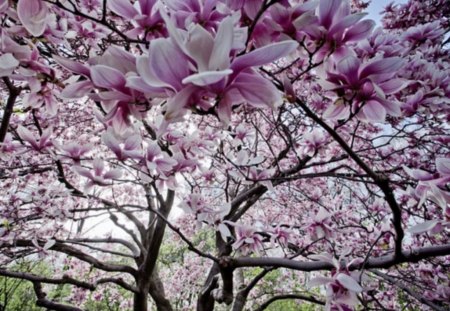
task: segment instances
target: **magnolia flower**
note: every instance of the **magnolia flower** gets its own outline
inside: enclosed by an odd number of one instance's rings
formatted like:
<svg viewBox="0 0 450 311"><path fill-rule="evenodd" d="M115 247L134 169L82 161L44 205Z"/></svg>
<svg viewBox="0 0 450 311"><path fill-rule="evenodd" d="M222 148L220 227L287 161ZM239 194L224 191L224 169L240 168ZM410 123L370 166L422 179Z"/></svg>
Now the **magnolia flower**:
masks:
<svg viewBox="0 0 450 311"><path fill-rule="evenodd" d="M21 138L25 141L29 143L34 150L38 151L42 151L49 147L53 145L53 144L50 139L50 138L52 134L53 133L52 128L48 128L43 131L41 136L37 139L29 130L22 126L19 126L17 130L18 133Z"/></svg>
<svg viewBox="0 0 450 311"><path fill-rule="evenodd" d="M130 21L134 26L132 30L126 32L127 36L134 38L136 38L140 35L145 32L149 29L156 28L154 27L163 22L158 10L155 9L157 1L151 0L140 0L136 1L133 6L128 0L109 0L107 3L109 9L116 14Z"/></svg>
<svg viewBox="0 0 450 311"><path fill-rule="evenodd" d="M335 270L331 271L332 277L319 276L313 279L308 282L308 287L314 287L324 285L326 286L326 310L336 310L349 311L354 306L358 304L357 294L364 290L356 280L359 275L357 271L349 272L348 267L360 261L360 259L353 260L343 267L342 267L340 263L343 259L342 257L337 260L326 253L319 255L314 255L308 256L312 259L328 262L335 266Z"/></svg>
<svg viewBox="0 0 450 311"><path fill-rule="evenodd" d="M403 80L394 78L397 72L402 66L404 62L399 57L393 57L381 59L373 59L363 65L359 59L352 55L349 55L338 61L334 71L328 71L328 76L327 80L330 84L330 89L336 92L340 98L326 110L324 114L325 118L342 119L349 117L350 113L357 113L358 118L368 121L377 122L384 122L387 114L398 116L401 114L399 104L385 98L388 95L394 94L402 89L407 85Z"/></svg>
<svg viewBox="0 0 450 311"><path fill-rule="evenodd" d="M271 241L273 245L276 242L280 244L283 248L287 248L289 242L291 238L292 232L288 229L279 225L269 232L271 236Z"/></svg>
<svg viewBox="0 0 450 311"><path fill-rule="evenodd" d="M102 135L102 139L105 144L109 148L113 151L116 156L118 160L123 161L129 158L136 159L142 159L142 151L140 148L142 140L140 135L136 134L132 135L128 137L122 142L115 137L112 131L107 131Z"/></svg>
<svg viewBox="0 0 450 311"><path fill-rule="evenodd" d="M55 244L57 242L53 239L50 239L42 246L39 245L39 243L35 237L32 241L33 244L38 251L38 257L40 258L44 258L47 254L48 256L48 250L52 248Z"/></svg>
<svg viewBox="0 0 450 311"><path fill-rule="evenodd" d="M417 224L409 228L408 231L413 234L420 234L425 232L429 232L432 234L436 234L442 232L446 227L450 227L450 215L450 194L442 189L450 182L450 158L436 158L436 168L437 172L436 174L432 174L426 171L418 169L411 169L404 166L403 168L408 175L419 181L414 193L414 195L420 199L419 203L419 207L424 203L426 199L429 199L441 207L444 211L444 219L436 219Z"/></svg>
<svg viewBox="0 0 450 311"><path fill-rule="evenodd" d="M11 134L7 133L4 140L0 145L0 159L6 161L9 159L10 155L17 151L21 149L21 144L18 142L13 140Z"/></svg>
<svg viewBox="0 0 450 311"><path fill-rule="evenodd" d="M303 152L307 155L311 157L315 154L320 147L326 142L326 138L323 131L319 129L314 129L314 130L305 134L304 135L301 144L303 147Z"/></svg>
<svg viewBox="0 0 450 311"><path fill-rule="evenodd" d="M82 156L92 150L93 146L90 144L82 145L76 142L68 142L70 143L60 144L56 144L56 147L62 151L63 151L63 158L68 158L72 159L75 163L79 163L80 160Z"/></svg>
<svg viewBox="0 0 450 311"><path fill-rule="evenodd" d="M147 56L142 56L137 59L137 70L140 77L129 77L128 86L147 93L160 93L161 88L165 89L169 94L176 94L168 100L165 113L165 120L178 120L186 114L187 109L196 107L199 102L196 98L204 98L204 102L200 104L202 110L208 110L214 107L222 122L229 123L233 104L244 102L256 107L273 107L282 100L281 95L274 86L250 68L264 65L287 55L294 51L299 44L294 41L284 41L263 47L238 57L232 57L234 34L233 18L229 17L222 20L214 37L208 30L197 24L190 26L187 33L176 28L172 21L163 13L161 13L166 23L171 38L161 38L152 41Z"/></svg>
<svg viewBox="0 0 450 311"><path fill-rule="evenodd" d="M262 241L263 239L261 235L257 233L255 229L249 226L233 224L236 229L236 241L232 244L233 249L239 250L241 252L245 255L247 255L254 252L259 253L264 248Z"/></svg>
<svg viewBox="0 0 450 311"><path fill-rule="evenodd" d="M331 223L331 218L332 214L330 213L321 206L316 215L312 219L312 223L305 227L309 232L313 240L316 240L324 238L328 238L333 236L333 230L331 227L332 221Z"/></svg>
<svg viewBox="0 0 450 311"><path fill-rule="evenodd" d="M88 189L95 185L102 186L106 186L111 184L113 180L119 178L122 174L121 169L112 169L106 172L105 171L105 165L103 160L97 158L93 160L93 165L92 169L87 169L83 167L79 166L75 166L72 168L76 173L89 179L89 180L85 186L85 189Z"/></svg>
<svg viewBox="0 0 450 311"><path fill-rule="evenodd" d="M168 177L174 167L178 163L174 159L169 156L166 152L162 152L161 148L159 146L155 141L151 141L148 146L146 152L144 156L145 165L148 170L151 174L155 174L159 175L164 178L164 177Z"/></svg>

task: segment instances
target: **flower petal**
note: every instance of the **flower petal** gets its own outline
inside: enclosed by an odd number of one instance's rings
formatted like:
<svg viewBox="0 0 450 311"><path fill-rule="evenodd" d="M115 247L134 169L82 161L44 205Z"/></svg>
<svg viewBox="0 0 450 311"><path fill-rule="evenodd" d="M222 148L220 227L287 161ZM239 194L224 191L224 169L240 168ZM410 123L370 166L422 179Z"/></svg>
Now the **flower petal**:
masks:
<svg viewBox="0 0 450 311"><path fill-rule="evenodd" d="M431 230L432 229L438 224L439 220L431 220L413 226L407 229L407 231L414 235L420 234Z"/></svg>
<svg viewBox="0 0 450 311"><path fill-rule="evenodd" d="M363 291L363 288L359 285L355 279L350 276L346 274L340 273L336 278L342 286L351 291L358 293Z"/></svg>
<svg viewBox="0 0 450 311"><path fill-rule="evenodd" d="M96 86L106 88L111 88L120 90L124 88L126 81L125 76L121 72L116 69L107 66L101 65L95 65L90 68L91 79Z"/></svg>
<svg viewBox="0 0 450 311"><path fill-rule="evenodd" d="M133 19L138 13L137 11L129 1L130 0L108 0L107 4L110 10L116 14L120 16L124 17L128 19Z"/></svg>
<svg viewBox="0 0 450 311"><path fill-rule="evenodd" d="M284 41L268 45L257 49L235 59L231 65L231 70L232 68L235 74L236 74L246 68L264 65L274 61L280 58L288 55L297 49L298 45L298 42L292 40Z"/></svg>
<svg viewBox="0 0 450 311"><path fill-rule="evenodd" d="M41 36L44 32L47 25L47 20L46 22L48 12L47 5L43 1L39 0L19 0L17 6L17 10L18 16L23 25L28 32L34 36L37 37Z"/></svg>
<svg viewBox="0 0 450 311"><path fill-rule="evenodd" d="M232 47L234 34L233 23L233 18L229 17L223 20L220 24L214 41L214 44L208 66L210 70L222 70L228 68L230 64L230 52Z"/></svg>
<svg viewBox="0 0 450 311"><path fill-rule="evenodd" d="M233 73L233 71L229 69L225 69L227 70L217 71L209 71L203 72L196 74L191 75L183 79L182 82L184 84L192 83L192 84L200 86L204 86L209 85L215 83L219 81L225 77Z"/></svg>
<svg viewBox="0 0 450 311"><path fill-rule="evenodd" d="M395 72L400 69L403 65L404 61L399 57L391 57L389 58L379 59L375 59L362 66L360 71L359 78L361 79L367 77L371 75L386 74Z"/></svg>

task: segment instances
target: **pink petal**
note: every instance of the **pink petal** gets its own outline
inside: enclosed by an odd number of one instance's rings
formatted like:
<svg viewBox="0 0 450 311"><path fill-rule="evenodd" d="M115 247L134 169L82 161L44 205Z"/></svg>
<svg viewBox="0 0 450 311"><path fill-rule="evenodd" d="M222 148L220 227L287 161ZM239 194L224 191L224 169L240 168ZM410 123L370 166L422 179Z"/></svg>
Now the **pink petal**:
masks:
<svg viewBox="0 0 450 311"><path fill-rule="evenodd" d="M160 80L155 74L152 69L150 65L150 60L148 56L142 56L137 58L137 70L139 74L142 78L145 83L152 87L156 88L167 87L172 88L174 91L175 89L173 86L167 83ZM129 82L139 90L145 91L144 85L139 81L133 79L135 78L130 78Z"/></svg>
<svg viewBox="0 0 450 311"><path fill-rule="evenodd" d="M211 58L214 46L214 40L212 35L205 29L198 24L189 30L188 41L184 44L185 48L188 52L187 54L194 60L196 64L199 71L205 71L211 69L216 69L209 67L210 58Z"/></svg>
<svg viewBox="0 0 450 311"><path fill-rule="evenodd" d="M210 70L222 70L228 68L230 64L230 56L229 56L233 41L234 30L233 27L233 18L229 17L223 20L220 24L214 41L214 45L211 56L209 60L209 66L208 66Z"/></svg>
<svg viewBox="0 0 450 311"><path fill-rule="evenodd" d="M359 81L358 76L358 70L361 64L361 63L358 58L357 58L353 56L348 56L343 59L337 64L337 69L339 73L343 74L348 82L352 85L356 85Z"/></svg>
<svg viewBox="0 0 450 311"><path fill-rule="evenodd" d="M327 28L331 25L334 15L338 10L342 3L342 0L323 0L319 2L318 14L320 23L326 28Z"/></svg>
<svg viewBox="0 0 450 311"><path fill-rule="evenodd" d="M348 29L344 36L343 41L345 42L358 41L363 39L369 36L376 24L373 20L365 20L355 24L352 28Z"/></svg>
<svg viewBox="0 0 450 311"><path fill-rule="evenodd" d="M141 8L141 14L146 15L150 15L153 7L156 2L155 0L139 0L140 10Z"/></svg>
<svg viewBox="0 0 450 311"><path fill-rule="evenodd" d="M288 55L297 49L298 45L298 42L291 40L280 42L259 48L235 59L231 65L231 68L234 72L236 74L246 68L264 65L272 62L280 58Z"/></svg>
<svg viewBox="0 0 450 311"><path fill-rule="evenodd" d="M26 141L32 146L35 148L33 149L39 149L36 139L32 133L26 128L22 126L20 126L17 128L17 132L22 139Z"/></svg>
<svg viewBox="0 0 450 311"><path fill-rule="evenodd" d="M357 283L355 279L348 275L347 274L339 273L337 277L336 278L342 286L351 291L358 293L363 291L363 288Z"/></svg>
<svg viewBox="0 0 450 311"><path fill-rule="evenodd" d="M107 66L101 65L95 65L90 68L91 78L92 81L96 86L106 88L111 88L120 90L124 88L126 81L125 76L119 71L113 68Z"/></svg>
<svg viewBox="0 0 450 311"><path fill-rule="evenodd" d="M138 13L137 11L129 1L130 0L108 0L107 4L110 10L116 14L120 16L124 17L128 19L133 19Z"/></svg>
<svg viewBox="0 0 450 311"><path fill-rule="evenodd" d="M402 79L391 79L385 82L377 84L383 91L386 95L394 94L408 86L408 82Z"/></svg>
<svg viewBox="0 0 450 311"><path fill-rule="evenodd" d="M408 229L407 231L414 235L423 233L429 231L435 227L438 223L440 221L436 220L430 220L432 221L427 221L416 225L409 228Z"/></svg>
<svg viewBox="0 0 450 311"><path fill-rule="evenodd" d="M439 158L437 159L436 160L436 167L439 173L443 175L450 175L450 158Z"/></svg>
<svg viewBox="0 0 450 311"><path fill-rule="evenodd" d="M17 6L17 10L18 16L23 25L29 33L36 37L41 36L44 32L47 25L47 16L48 12L47 5L43 1L39 0L19 0Z"/></svg>
<svg viewBox="0 0 450 311"><path fill-rule="evenodd" d="M90 77L90 71L88 67L87 66L75 61L70 60L66 58L55 55L54 54L53 58L56 62L73 73L86 76L86 77Z"/></svg>
<svg viewBox="0 0 450 311"><path fill-rule="evenodd" d="M191 75L183 79L182 82L184 84L192 83L192 84L200 86L204 86L212 84L217 82L221 80L225 77L233 73L233 71L229 69L225 70L219 71L209 71L203 72L196 74Z"/></svg>
<svg viewBox="0 0 450 311"><path fill-rule="evenodd" d="M385 121L386 115L386 110L379 102L375 101L369 101L363 106L362 111L365 117L368 121L378 122L382 122Z"/></svg>
<svg viewBox="0 0 450 311"><path fill-rule="evenodd" d="M73 166L72 169L74 171L80 175L90 179L94 178L93 177L91 171L85 168L78 166Z"/></svg>
<svg viewBox="0 0 450 311"><path fill-rule="evenodd" d="M102 135L102 139L105 144L110 150L114 152L119 159L123 158L122 157L122 151L120 147L120 143L109 130Z"/></svg>
<svg viewBox="0 0 450 311"><path fill-rule="evenodd" d="M358 13L356 14L348 15L341 20L339 21L331 27L328 33L328 35L332 35L336 33L343 33L345 29L349 28L350 26L354 25L366 15L368 14L366 13Z"/></svg>
<svg viewBox="0 0 450 311"><path fill-rule="evenodd" d="M122 171L119 169L113 169L106 173L104 176L105 179L116 179L121 177L122 175Z"/></svg>
<svg viewBox="0 0 450 311"><path fill-rule="evenodd" d="M160 87L155 87L151 86L145 82L143 78L138 76L132 76L126 78L126 87L129 88L136 90L145 94L150 94L156 97L163 97L166 95L164 89Z"/></svg>
<svg viewBox="0 0 450 311"><path fill-rule="evenodd" d="M15 68L19 65L19 61L10 53L6 53L0 56L0 76L6 76L10 75Z"/></svg>
<svg viewBox="0 0 450 311"><path fill-rule="evenodd" d="M151 72L160 80L164 82L178 90L182 89L182 80L189 75L188 61L184 54L179 51L169 39L154 39L150 45L149 54L149 63Z"/></svg>
<svg viewBox="0 0 450 311"><path fill-rule="evenodd" d="M124 149L127 150L132 150L136 149L140 146L141 142L141 136L136 134L129 137L125 140Z"/></svg>
<svg viewBox="0 0 450 311"><path fill-rule="evenodd" d="M323 113L323 117L327 119L343 119L349 116L349 107L345 105L343 101L339 100L329 106Z"/></svg>
<svg viewBox="0 0 450 311"><path fill-rule="evenodd" d="M258 75L254 74L245 73L241 73L236 79L234 83L232 84L234 88L238 89L243 98L247 100L249 104L255 107L261 108L274 107L282 101L281 93L275 88L275 86L264 78Z"/></svg>
<svg viewBox="0 0 450 311"><path fill-rule="evenodd" d="M367 77L371 75L386 74L395 72L400 69L403 65L403 60L399 57L389 57L391 58L377 59L373 60L362 66L361 70L359 75L360 79Z"/></svg>
<svg viewBox="0 0 450 311"><path fill-rule="evenodd" d="M88 80L83 81L79 82L69 85L67 85L60 94L62 98L69 99L76 99L81 98L88 95L93 88L92 82Z"/></svg>

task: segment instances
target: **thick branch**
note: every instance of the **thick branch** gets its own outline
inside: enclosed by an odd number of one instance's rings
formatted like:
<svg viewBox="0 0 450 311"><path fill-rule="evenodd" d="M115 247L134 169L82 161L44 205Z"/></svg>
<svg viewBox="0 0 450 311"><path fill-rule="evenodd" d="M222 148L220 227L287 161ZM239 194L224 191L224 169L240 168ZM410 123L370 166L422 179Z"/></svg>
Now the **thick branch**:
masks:
<svg viewBox="0 0 450 311"><path fill-rule="evenodd" d="M83 310L72 306L65 305L51 301L46 299L46 294L43 292L42 287L40 282L33 282L33 285L35 293L37 298L36 305L42 307L49 309L47 310L64 311L81 311Z"/></svg>
<svg viewBox="0 0 450 311"><path fill-rule="evenodd" d="M124 272L136 276L137 271L129 266L105 263L99 260L94 257L84 253L76 248L63 244L57 241L49 250L60 252L79 259L90 264L96 268L104 271L113 272ZM2 245L2 248L8 247L35 247L31 240L25 240L21 239L14 241L14 244L10 245L6 244ZM44 242L40 241L39 244L44 246Z"/></svg>
<svg viewBox="0 0 450 311"><path fill-rule="evenodd" d="M28 273L11 271L8 271L4 269L0 269L0 275L7 277L18 279L26 280L30 281L51 284L71 284L83 288L90 290L94 290L96 288L93 284L77 280L73 278L66 276L61 277L63 278L55 279L49 278L36 275Z"/></svg>
<svg viewBox="0 0 450 311"><path fill-rule="evenodd" d="M9 95L3 115L2 121L0 127L0 143L3 143L5 139L8 130L10 119L13 113L13 108L16 100L21 91L21 89L20 88L16 88L7 77L3 77L3 81L7 87L9 91Z"/></svg>
<svg viewBox="0 0 450 311"><path fill-rule="evenodd" d="M284 258L280 258L268 257L264 258L250 257L243 257L239 258L228 258L229 263L233 268L246 267L262 267L266 266L271 267L282 267L302 271L331 270L335 268L331 263L321 261L301 262ZM383 256L375 258L371 258L366 262L364 267L368 269L373 268L387 268L406 262L417 262L426 258L444 256L450 255L450 244L439 246L432 246L415 249L408 251L403 251L401 257L395 256L395 254ZM362 263L360 263L349 267L350 270L357 270L361 269Z"/></svg>

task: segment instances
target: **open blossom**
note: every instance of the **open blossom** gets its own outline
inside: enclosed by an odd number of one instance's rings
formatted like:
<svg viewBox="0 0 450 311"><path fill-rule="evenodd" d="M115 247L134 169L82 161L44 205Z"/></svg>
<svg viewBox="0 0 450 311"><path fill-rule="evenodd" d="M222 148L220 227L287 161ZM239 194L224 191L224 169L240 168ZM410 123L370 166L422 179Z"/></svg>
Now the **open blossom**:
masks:
<svg viewBox="0 0 450 311"><path fill-rule="evenodd" d="M404 88L407 84L401 79L395 78L397 72L404 64L403 60L397 57L393 57L381 59L376 58L366 63L362 63L359 59L352 55L349 55L339 60L336 65L335 69L327 71L327 80L330 84L329 89L335 92L339 99L327 109L324 114L325 117L335 119L344 119L348 117L352 114L356 114L358 118L369 122L384 122L387 114L395 116L401 115L399 104L385 97L389 95L394 94Z"/></svg>
<svg viewBox="0 0 450 311"><path fill-rule="evenodd" d="M163 21L156 7L156 1L152 0L142 0L136 1L133 6L128 0L109 0L107 3L109 9L118 15L130 21L134 25L133 29L126 32L127 36L133 38L137 38L144 33L149 29L158 29L158 27Z"/></svg>
<svg viewBox="0 0 450 311"><path fill-rule="evenodd" d="M190 194L188 198L181 203L180 207L186 212L194 215L197 221L198 227L201 227L203 223L208 224L216 229L221 235L224 241L227 241L227 238L232 236L227 224L229 222L224 221L224 217L230 212L231 206L229 203L222 206L216 207L211 207L209 204L208 205L200 194Z"/></svg>
<svg viewBox="0 0 450 311"><path fill-rule="evenodd" d="M122 174L121 169L112 169L108 171L105 171L105 164L103 160L97 158L93 160L93 165L92 169L88 169L80 166L74 166L73 169L76 173L89 179L85 186L87 190L88 189L95 185L102 186L106 186L111 184L114 179L120 178Z"/></svg>
<svg viewBox="0 0 450 311"><path fill-rule="evenodd" d="M106 146L107 146L113 151L116 156L118 160L123 161L129 158L136 159L142 159L142 151L140 147L142 142L140 135L136 134L130 136L126 138L123 142L117 139L112 131L107 131L102 135L102 139Z"/></svg>
<svg viewBox="0 0 450 311"><path fill-rule="evenodd" d="M47 254L48 256L48 250L52 248L55 244L57 242L53 239L48 240L43 246L39 245L39 243L35 237L32 241L33 244L38 251L38 254L39 258L44 258Z"/></svg>
<svg viewBox="0 0 450 311"><path fill-rule="evenodd" d="M81 157L93 149L93 146L89 144L80 144L76 142L69 142L71 143L63 144L56 144L55 142L56 147L60 149L63 153L62 158L68 158L72 159L75 163L79 163Z"/></svg>
<svg viewBox="0 0 450 311"><path fill-rule="evenodd" d="M318 150L326 141L326 138L323 132L319 129L314 129L313 131L306 133L303 137L303 139L300 144L301 144L304 153L309 156L312 157Z"/></svg>
<svg viewBox="0 0 450 311"><path fill-rule="evenodd" d="M236 230L236 241L232 244L233 249L239 250L241 252L246 255L253 253L258 253L265 248L262 242L263 238L260 234L258 234L255 228L249 226L233 224Z"/></svg>
<svg viewBox="0 0 450 311"><path fill-rule="evenodd" d="M318 276L308 282L308 287L314 287L324 285L326 286L326 305L325 309L328 311L351 311L358 303L357 294L362 292L363 289L356 279L359 275L358 271L349 272L348 267L360 260L354 260L343 266L341 265L342 257L338 260L332 257L328 254L325 253L320 255L312 255L308 257L313 259L327 262L332 264L336 267L331 273L331 277Z"/></svg>
<svg viewBox="0 0 450 311"><path fill-rule="evenodd" d="M433 174L423 170L417 169L410 169L404 166L403 168L411 177L419 181L414 193L414 194L419 200L419 207L424 203L426 199L429 199L442 208L444 214L441 219L434 219L420 223L409 228L408 231L413 234L420 234L425 232L429 232L432 234L436 234L441 232L450 226L450 192L443 190L450 181L450 158L438 158L436 161L436 167L437 173Z"/></svg>
<svg viewBox="0 0 450 311"><path fill-rule="evenodd" d="M41 136L37 137L33 134L26 128L22 126L19 126L17 130L18 133L21 138L25 141L36 151L43 151L47 148L53 146L53 144L51 140L51 137L53 133L52 128L48 128L43 131Z"/></svg>
<svg viewBox="0 0 450 311"><path fill-rule="evenodd" d="M155 174L164 177L168 177L171 173L174 167L178 162L171 157L167 153L162 151L160 147L156 142L153 141L149 143L143 160L147 169L150 174Z"/></svg>
<svg viewBox="0 0 450 311"><path fill-rule="evenodd" d="M233 57L235 53L236 39L234 35L234 23L231 17L223 19L219 25L215 36L200 25L192 25L186 33L177 28L167 16L163 15L171 38L153 40L148 51L148 56L139 57L137 69L140 77L129 77L128 86L150 94L157 92L163 88L170 94L175 94L168 100L165 116L166 120L177 120L186 114L187 109L198 108L204 110L215 109L221 120L228 124L230 119L233 103L246 102L255 107L273 107L281 101L281 96L275 87L253 70L252 67L264 65L287 55L294 51L299 43L292 41L285 41L276 43L260 48L241 56ZM202 97L204 102L195 99Z"/></svg>
<svg viewBox="0 0 450 311"><path fill-rule="evenodd" d="M280 245L285 248L287 248L290 241L292 237L292 233L289 229L279 225L270 231L271 239L272 244L276 242Z"/></svg>
<svg viewBox="0 0 450 311"><path fill-rule="evenodd" d="M316 215L312 219L311 223L305 227L310 234L312 239L315 240L324 238L328 238L333 236L333 230L331 226L332 225L331 216L333 215L322 207L321 206Z"/></svg>
<svg viewBox="0 0 450 311"><path fill-rule="evenodd" d="M4 161L7 161L10 157L13 154L21 149L21 145L19 142L15 141L12 139L12 135L9 133L7 133L4 140L0 145L0 159Z"/></svg>

